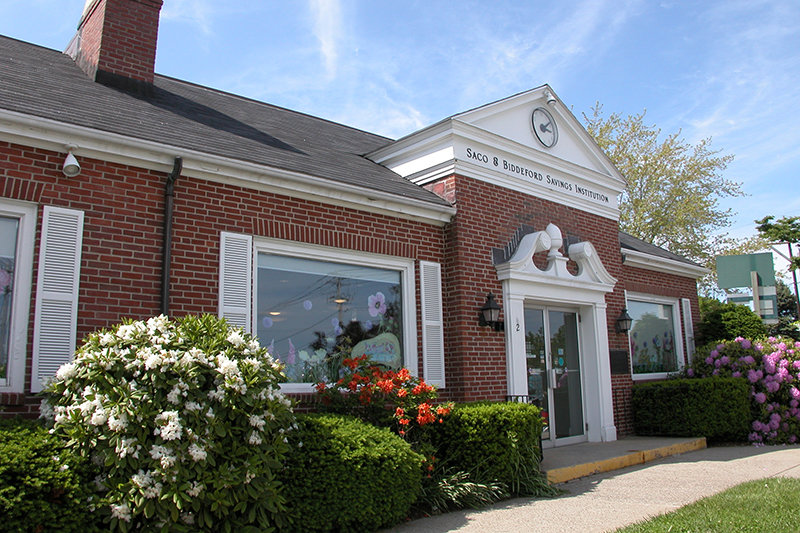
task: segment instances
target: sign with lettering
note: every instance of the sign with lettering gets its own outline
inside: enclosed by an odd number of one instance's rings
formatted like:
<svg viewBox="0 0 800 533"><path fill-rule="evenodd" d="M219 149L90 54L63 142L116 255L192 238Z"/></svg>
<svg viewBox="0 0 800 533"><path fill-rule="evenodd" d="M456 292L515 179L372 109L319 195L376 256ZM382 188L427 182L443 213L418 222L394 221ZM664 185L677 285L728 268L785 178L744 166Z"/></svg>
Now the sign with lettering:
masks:
<svg viewBox="0 0 800 533"><path fill-rule="evenodd" d="M353 347L352 352L353 357L359 357L365 353L369 360L388 369L400 369L403 365L401 348L399 339L392 333L385 332L372 338L361 341Z"/></svg>
<svg viewBox="0 0 800 533"><path fill-rule="evenodd" d="M533 184L570 195L580 197L607 206L616 207L616 199L610 197L602 192L580 185L573 180L552 175L541 170L518 164L485 149L476 149L472 147L466 147L465 151L466 159L481 166L502 172L511 176L523 178Z"/></svg>

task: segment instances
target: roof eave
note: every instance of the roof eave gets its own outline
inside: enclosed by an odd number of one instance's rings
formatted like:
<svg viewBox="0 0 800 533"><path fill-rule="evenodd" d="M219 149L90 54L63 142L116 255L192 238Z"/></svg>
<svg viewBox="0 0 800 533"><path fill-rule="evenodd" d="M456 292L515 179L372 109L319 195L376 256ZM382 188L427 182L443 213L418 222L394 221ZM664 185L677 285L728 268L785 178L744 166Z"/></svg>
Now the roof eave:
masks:
<svg viewBox="0 0 800 533"><path fill-rule="evenodd" d="M660 257L638 251L622 248L623 265L633 267L686 277L698 279L710 273L710 270L704 267L670 259Z"/></svg>
<svg viewBox="0 0 800 533"><path fill-rule="evenodd" d="M77 146L75 154L168 173L172 166L175 155L183 157L183 174L213 181L232 183L245 187L271 191L324 203L344 206L421 221L441 226L449 223L456 210L452 205L439 205L378 190L364 188L302 173L225 157L180 147L135 138L26 114L0 109L0 129L7 141L65 153L67 145Z"/></svg>

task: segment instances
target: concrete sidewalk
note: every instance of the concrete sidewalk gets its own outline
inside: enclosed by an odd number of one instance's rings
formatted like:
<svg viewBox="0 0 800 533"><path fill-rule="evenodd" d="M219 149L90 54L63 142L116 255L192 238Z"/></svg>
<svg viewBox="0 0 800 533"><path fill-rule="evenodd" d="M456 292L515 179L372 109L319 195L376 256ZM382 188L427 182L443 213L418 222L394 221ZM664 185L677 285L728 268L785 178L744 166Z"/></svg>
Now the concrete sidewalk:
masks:
<svg viewBox="0 0 800 533"><path fill-rule="evenodd" d="M513 499L479 510L460 511L413 521L390 530L397 533L434 533L451 531L493 533L548 532L607 532L652 516L665 513L743 482L755 479L780 476L800 478L800 446L772 447L733 446L708 448L662 459L649 463L586 477L558 485L569 493L554 499Z"/></svg>

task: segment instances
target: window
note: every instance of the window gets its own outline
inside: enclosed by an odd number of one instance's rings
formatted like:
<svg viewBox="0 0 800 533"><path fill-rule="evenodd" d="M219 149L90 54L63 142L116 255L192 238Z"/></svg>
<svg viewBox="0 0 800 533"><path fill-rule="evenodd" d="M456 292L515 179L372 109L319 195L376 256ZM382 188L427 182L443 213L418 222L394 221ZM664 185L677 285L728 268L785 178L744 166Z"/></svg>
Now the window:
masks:
<svg viewBox="0 0 800 533"><path fill-rule="evenodd" d="M632 328L629 333L632 371L634 377L660 377L679 370L683 365L683 354L680 330L677 300L666 299L643 295L629 295L627 301L627 309L633 320Z"/></svg>
<svg viewBox="0 0 800 533"><path fill-rule="evenodd" d="M257 263L256 332L262 345L269 346L272 355L283 362L289 382L303 383L338 380L343 358L366 353L374 363L387 369L397 370L403 366L403 306L401 274L394 270L259 253Z"/></svg>
<svg viewBox="0 0 800 533"><path fill-rule="evenodd" d="M9 346L10 342L11 312L14 293L14 279L16 268L17 242L19 219L14 217L0 216L0 379L6 380L8 376Z"/></svg>
<svg viewBox="0 0 800 533"><path fill-rule="evenodd" d="M414 264L412 260L363 254L348 251L299 245L282 241L255 240L254 306L253 329L262 345L268 346L271 354L286 365L285 371L289 382L283 388L290 392L310 391L314 382L339 380L342 359L365 354L376 364L388 369L407 367L415 374L417 367L414 292Z"/></svg>
<svg viewBox="0 0 800 533"><path fill-rule="evenodd" d="M32 276L31 276L34 234L37 210L35 204L0 199L0 392L22 392L24 384L24 372Z"/></svg>

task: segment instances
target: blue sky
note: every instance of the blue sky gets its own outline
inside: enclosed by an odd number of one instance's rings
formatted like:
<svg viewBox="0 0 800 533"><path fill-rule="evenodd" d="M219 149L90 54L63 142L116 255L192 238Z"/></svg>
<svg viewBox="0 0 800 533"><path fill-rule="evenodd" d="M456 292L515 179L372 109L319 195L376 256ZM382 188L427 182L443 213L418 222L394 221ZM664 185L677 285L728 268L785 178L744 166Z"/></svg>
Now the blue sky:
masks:
<svg viewBox="0 0 800 533"><path fill-rule="evenodd" d="M159 73L254 98L396 138L455 114L548 83L579 118L599 101L607 113L632 114L647 110L646 121L669 133L679 131L690 144L711 136L713 147L736 157L723 175L741 184L748 197L721 201L736 214L731 236L755 234L753 220L768 215L800 215L800 3L796 0L649 1L645 0L485 1L369 1L165 0L162 11L156 69ZM63 51L75 30L85 0L0 0L0 34Z"/></svg>

